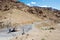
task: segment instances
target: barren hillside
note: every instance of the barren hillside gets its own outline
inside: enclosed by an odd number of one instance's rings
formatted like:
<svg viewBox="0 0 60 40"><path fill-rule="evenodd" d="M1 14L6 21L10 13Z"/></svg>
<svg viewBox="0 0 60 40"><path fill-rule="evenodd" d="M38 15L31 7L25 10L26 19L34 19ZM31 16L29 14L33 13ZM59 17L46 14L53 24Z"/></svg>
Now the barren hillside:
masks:
<svg viewBox="0 0 60 40"><path fill-rule="evenodd" d="M60 10L58 10L50 8L36 7L30 7L21 2L20 2L16 0L0 0L0 27L3 28L5 26L9 26L11 23L11 26L15 25L13 26L24 24L28 23L26 24L31 23L35 21L48 20L50 20L56 23L60 23Z"/></svg>
<svg viewBox="0 0 60 40"><path fill-rule="evenodd" d="M60 40L60 10L54 9L50 7L43 7L31 6L33 7L28 6L21 2L17 0L0 0L0 40ZM13 31L9 29L15 29Z"/></svg>

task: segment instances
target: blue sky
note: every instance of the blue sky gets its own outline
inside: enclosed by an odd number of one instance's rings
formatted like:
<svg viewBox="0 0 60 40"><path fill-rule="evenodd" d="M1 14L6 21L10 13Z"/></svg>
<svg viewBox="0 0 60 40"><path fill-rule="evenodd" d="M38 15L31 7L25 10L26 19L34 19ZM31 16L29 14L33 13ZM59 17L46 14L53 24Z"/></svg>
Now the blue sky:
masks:
<svg viewBox="0 0 60 40"><path fill-rule="evenodd" d="M35 6L46 7L51 7L57 9L59 9L60 11L60 0L18 0L30 6Z"/></svg>

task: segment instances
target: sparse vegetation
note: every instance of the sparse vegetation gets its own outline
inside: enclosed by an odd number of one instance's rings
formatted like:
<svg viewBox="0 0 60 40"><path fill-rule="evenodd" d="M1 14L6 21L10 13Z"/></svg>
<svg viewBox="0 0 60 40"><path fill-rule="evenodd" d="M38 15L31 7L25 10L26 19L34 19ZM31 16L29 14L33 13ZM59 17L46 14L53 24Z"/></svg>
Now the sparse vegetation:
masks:
<svg viewBox="0 0 60 40"><path fill-rule="evenodd" d="M42 30L55 30L55 28L51 27L41 27Z"/></svg>
<svg viewBox="0 0 60 40"><path fill-rule="evenodd" d="M43 37L41 40L45 40Z"/></svg>
<svg viewBox="0 0 60 40"><path fill-rule="evenodd" d="M50 27L49 30L54 30L56 28Z"/></svg>

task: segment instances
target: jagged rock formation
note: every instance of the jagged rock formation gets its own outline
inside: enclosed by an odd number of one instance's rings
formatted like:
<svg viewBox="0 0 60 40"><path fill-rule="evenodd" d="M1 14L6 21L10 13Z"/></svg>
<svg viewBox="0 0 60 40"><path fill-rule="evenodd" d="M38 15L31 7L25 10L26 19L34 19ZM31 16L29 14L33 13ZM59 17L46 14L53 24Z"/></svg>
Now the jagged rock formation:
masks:
<svg viewBox="0 0 60 40"><path fill-rule="evenodd" d="M47 7L46 9L45 7L36 7L35 5L34 7L30 7L21 2L20 2L16 0L0 0L0 25L1 27L4 27L4 26L9 26L8 24L11 24L9 22L13 23L11 25L13 25L14 26L15 25L16 26L16 25L20 25L22 23L23 24L27 22L28 23L32 22L31 22L39 19L40 20L40 19L43 19L43 20L46 19L46 20L51 20L51 21L54 21L55 23L60 23L60 10L57 10L57 9L52 9L52 8L49 8ZM10 20L10 19L12 19ZM8 21L8 23L7 22ZM25 22L23 23L23 22ZM15 24L13 25L13 24ZM3 25L3 26L2 26Z"/></svg>

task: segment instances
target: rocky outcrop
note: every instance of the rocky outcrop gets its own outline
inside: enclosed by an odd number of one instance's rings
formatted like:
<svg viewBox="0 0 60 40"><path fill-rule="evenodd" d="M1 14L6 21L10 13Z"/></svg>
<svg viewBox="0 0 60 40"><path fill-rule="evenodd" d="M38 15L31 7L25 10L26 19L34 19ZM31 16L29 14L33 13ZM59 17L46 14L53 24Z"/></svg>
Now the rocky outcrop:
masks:
<svg viewBox="0 0 60 40"><path fill-rule="evenodd" d="M28 7L25 5L25 4L19 1L15 0L0 0L0 10L5 11L7 11L14 8L22 10L21 9Z"/></svg>
<svg viewBox="0 0 60 40"><path fill-rule="evenodd" d="M60 18L60 10L54 9L50 7L51 8L47 7L48 8L44 7L30 7L27 11L32 14L34 14L41 18L44 18L42 19L46 18L57 23L60 23L60 20L59 22Z"/></svg>

